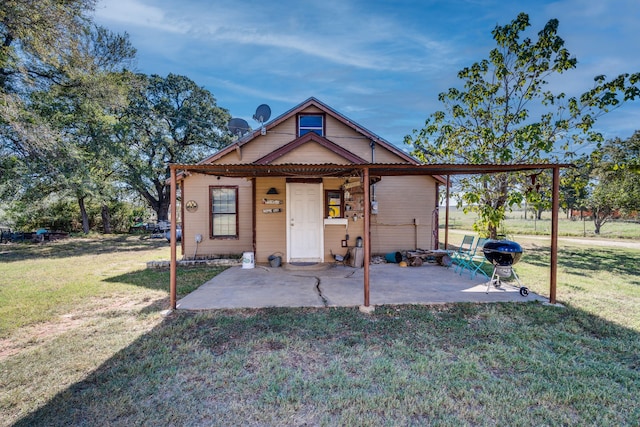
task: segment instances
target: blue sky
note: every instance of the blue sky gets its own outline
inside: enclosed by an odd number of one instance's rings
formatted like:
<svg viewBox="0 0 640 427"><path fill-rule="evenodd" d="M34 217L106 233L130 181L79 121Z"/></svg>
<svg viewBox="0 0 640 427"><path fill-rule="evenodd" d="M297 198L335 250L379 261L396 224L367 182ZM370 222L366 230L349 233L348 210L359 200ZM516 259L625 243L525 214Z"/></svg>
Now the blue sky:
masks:
<svg viewBox="0 0 640 427"><path fill-rule="evenodd" d="M532 25L530 34L533 38L549 19L556 18L560 21L559 33L568 49L578 60L577 68L554 80L552 89L576 96L592 87L594 75L604 74L612 78L622 72L640 72L640 0L570 0L548 1L468 0L383 1L373 0L280 0L271 2L248 0L99 0L94 17L98 23L116 32L127 32L138 51L136 67L140 73L164 75L173 73L187 76L213 93L219 106L227 108L234 117L245 118L254 129L259 126L252 118L257 106L264 103L271 106L272 119L313 95L376 134L404 149L403 137L423 126L425 118L441 108L437 95L451 87L463 87L456 75L459 70L485 58L495 45L490 33L495 26L507 24L521 12L529 13ZM626 105L598 121L597 128L607 138L626 138L640 128L640 100Z"/></svg>

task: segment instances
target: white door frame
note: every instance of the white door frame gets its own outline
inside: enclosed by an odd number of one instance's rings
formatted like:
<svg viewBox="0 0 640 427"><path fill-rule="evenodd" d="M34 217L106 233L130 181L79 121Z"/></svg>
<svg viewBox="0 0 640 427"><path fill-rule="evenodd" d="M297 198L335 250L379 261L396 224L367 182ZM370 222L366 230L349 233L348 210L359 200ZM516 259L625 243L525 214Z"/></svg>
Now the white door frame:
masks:
<svg viewBox="0 0 640 427"><path fill-rule="evenodd" d="M323 218L324 214L323 207L324 192L322 183L286 183L286 234L287 256L287 262L303 261L316 262L324 262L324 231ZM316 256L307 258L294 257L291 250L292 246L291 243L292 235L291 231L292 223L292 204L291 202L293 194L292 187L298 185L312 186L317 186L318 190L318 196L316 202L316 206L318 218L317 232L319 237L318 246Z"/></svg>

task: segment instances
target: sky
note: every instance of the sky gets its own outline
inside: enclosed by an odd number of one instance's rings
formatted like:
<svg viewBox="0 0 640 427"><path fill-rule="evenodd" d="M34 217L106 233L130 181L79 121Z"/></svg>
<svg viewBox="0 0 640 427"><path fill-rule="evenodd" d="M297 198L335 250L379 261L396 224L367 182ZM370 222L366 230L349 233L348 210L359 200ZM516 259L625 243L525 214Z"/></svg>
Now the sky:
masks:
<svg viewBox="0 0 640 427"><path fill-rule="evenodd" d="M403 142L405 136L423 127L426 117L443 108L437 96L452 87L462 89L464 83L456 77L459 70L488 57L490 50L496 46L491 34L496 25L508 25L521 11L528 14L532 25L527 33L533 39L550 19L559 19L559 35L565 40L565 46L578 62L577 68L553 79L549 88L574 97L590 89L596 75L617 76L623 73L640 72L640 0L560 0L556 1L510 0L279 0L275 1L231 0L98 0L94 21L117 33L127 32L137 52L135 71L164 76L172 73L186 76L212 93L220 106L226 108L233 117L244 118L254 129L260 125L252 118L259 104L269 104L274 118L313 96L372 132L403 149L410 149ZM627 138L640 128L640 104L639 100L624 105L597 121L596 128L607 138Z"/></svg>

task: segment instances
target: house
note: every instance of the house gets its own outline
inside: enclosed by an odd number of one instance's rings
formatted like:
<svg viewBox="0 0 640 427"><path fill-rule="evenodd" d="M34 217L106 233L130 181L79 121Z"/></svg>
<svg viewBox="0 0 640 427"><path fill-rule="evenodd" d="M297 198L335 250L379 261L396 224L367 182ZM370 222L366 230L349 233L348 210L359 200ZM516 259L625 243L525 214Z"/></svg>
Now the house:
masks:
<svg viewBox="0 0 640 427"><path fill-rule="evenodd" d="M283 262L330 262L334 260L333 254L345 254L347 249L355 246L365 230L365 203L369 202L370 251L374 254L385 254L403 249L438 248L437 221L438 187L443 181L438 175L414 175L368 176L369 185L365 185L361 165L385 164L396 167L420 165L419 162L398 148L315 98L310 98L213 155L182 171L177 179L181 194L182 240L182 257L186 259L253 252L257 263L267 263L273 253L281 256Z"/></svg>
<svg viewBox="0 0 640 427"><path fill-rule="evenodd" d="M197 164L170 164L171 218L178 218L178 199L182 223L182 256L186 259L252 252L257 263L266 263L271 255L278 253L286 263L334 261L332 254L341 253L363 241L363 311L370 312L370 261L372 253L386 254L402 249L420 248L435 249L439 247L437 206L439 185L448 183L450 175L498 174L552 169L553 173L552 188L552 218L549 281L549 302L556 304L559 192L560 169L573 166L568 164L421 164L404 152L315 98L311 98ZM177 221L171 221L170 306L174 311L177 306ZM444 242L447 246L447 217Z"/></svg>

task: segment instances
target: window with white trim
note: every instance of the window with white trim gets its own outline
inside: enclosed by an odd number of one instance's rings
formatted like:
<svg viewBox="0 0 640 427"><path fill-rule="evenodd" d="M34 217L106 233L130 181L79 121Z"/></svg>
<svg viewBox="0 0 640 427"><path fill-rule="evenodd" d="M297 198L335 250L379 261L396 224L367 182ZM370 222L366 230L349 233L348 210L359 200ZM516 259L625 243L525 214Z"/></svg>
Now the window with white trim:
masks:
<svg viewBox="0 0 640 427"><path fill-rule="evenodd" d="M298 116L298 136L302 136L310 132L313 132L321 136L324 136L324 115L318 114L302 114Z"/></svg>

